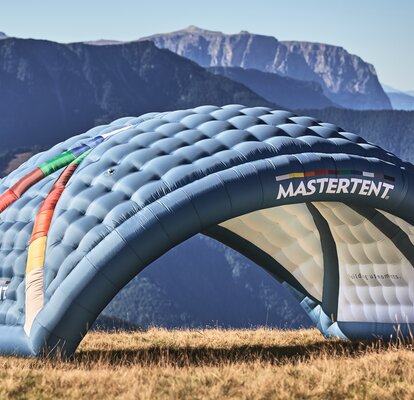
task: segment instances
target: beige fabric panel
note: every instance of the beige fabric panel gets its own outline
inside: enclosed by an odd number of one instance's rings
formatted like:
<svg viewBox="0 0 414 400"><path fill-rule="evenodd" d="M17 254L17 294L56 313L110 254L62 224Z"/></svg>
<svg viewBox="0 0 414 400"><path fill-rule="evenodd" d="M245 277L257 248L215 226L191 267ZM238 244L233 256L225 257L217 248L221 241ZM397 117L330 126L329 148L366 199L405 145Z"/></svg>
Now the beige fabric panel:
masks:
<svg viewBox="0 0 414 400"><path fill-rule="evenodd" d="M34 269L28 274L26 276L26 317L25 322L24 329L27 335L29 335L32 324L39 311L42 309L44 301L43 274L43 265Z"/></svg>
<svg viewBox="0 0 414 400"><path fill-rule="evenodd" d="M265 209L246 214L227 221L220 225L252 243L273 258L294 276L303 287L313 296L320 301L322 300L323 278L323 257L319 234L312 217L305 204L297 204Z"/></svg>
<svg viewBox="0 0 414 400"><path fill-rule="evenodd" d="M369 221L346 205L341 202L313 203L328 222L337 247L340 281L338 311L338 321L378 322L393 323L414 322L414 268L410 263L396 247L393 242Z"/></svg>

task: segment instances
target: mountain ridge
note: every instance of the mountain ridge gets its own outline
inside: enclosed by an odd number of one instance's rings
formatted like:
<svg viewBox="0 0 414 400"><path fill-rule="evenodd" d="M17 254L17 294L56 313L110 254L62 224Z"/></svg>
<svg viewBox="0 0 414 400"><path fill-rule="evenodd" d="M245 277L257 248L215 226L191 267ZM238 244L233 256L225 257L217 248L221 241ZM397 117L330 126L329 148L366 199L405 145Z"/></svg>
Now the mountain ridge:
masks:
<svg viewBox="0 0 414 400"><path fill-rule="evenodd" d="M42 40L9 38L0 42L0 134L3 149L34 145L48 145L98 125L126 115L137 115L153 111L166 111L179 108L189 108L204 104L217 104L236 103L277 107L241 84L221 76L214 75L190 60L166 50L157 48L152 42L135 42L116 45L97 46L80 43L64 44Z"/></svg>
<svg viewBox="0 0 414 400"><path fill-rule="evenodd" d="M392 106L394 110L403 110L410 111L414 110L414 92L400 90L388 85L381 83L382 87L389 98L391 102Z"/></svg>
<svg viewBox="0 0 414 400"><path fill-rule="evenodd" d="M414 110L414 96L407 94L408 93L389 92L387 94L390 99L393 109L398 110L405 110L410 111Z"/></svg>
<svg viewBox="0 0 414 400"><path fill-rule="evenodd" d="M268 73L253 69L245 69L238 67L208 67L208 71L224 76L243 84L265 99L269 101L290 109L295 108L316 108L339 107L325 96L321 87L318 83L309 81L302 81L272 73Z"/></svg>
<svg viewBox="0 0 414 400"><path fill-rule="evenodd" d="M188 28L169 33L152 35L141 38L142 41L151 40L160 48L165 48L190 59L205 67L240 67L248 69L258 69L264 72L276 73L296 79L308 81L315 81L321 84L324 89L324 93L329 99L343 107L358 109L391 109L391 104L380 84L374 67L357 56L349 53L342 47L310 42L288 41L279 41L276 37L252 34L246 31L235 34L225 34L191 26Z"/></svg>

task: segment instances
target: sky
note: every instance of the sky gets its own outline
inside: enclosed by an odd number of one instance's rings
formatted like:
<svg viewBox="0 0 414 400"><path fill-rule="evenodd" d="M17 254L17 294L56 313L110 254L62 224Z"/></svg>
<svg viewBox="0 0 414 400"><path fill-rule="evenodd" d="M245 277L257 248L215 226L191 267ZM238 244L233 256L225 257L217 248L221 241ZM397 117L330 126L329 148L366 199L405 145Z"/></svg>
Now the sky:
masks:
<svg viewBox="0 0 414 400"><path fill-rule="evenodd" d="M114 1L100 0L0 0L0 30L11 36L69 42L100 39L131 40L156 33L174 31L192 25L233 34L243 30L255 33L274 36L280 40L305 40L332 44L341 46L374 65L381 82L401 90L414 90L414 0L237 0L154 0L150 1L118 0Z"/></svg>

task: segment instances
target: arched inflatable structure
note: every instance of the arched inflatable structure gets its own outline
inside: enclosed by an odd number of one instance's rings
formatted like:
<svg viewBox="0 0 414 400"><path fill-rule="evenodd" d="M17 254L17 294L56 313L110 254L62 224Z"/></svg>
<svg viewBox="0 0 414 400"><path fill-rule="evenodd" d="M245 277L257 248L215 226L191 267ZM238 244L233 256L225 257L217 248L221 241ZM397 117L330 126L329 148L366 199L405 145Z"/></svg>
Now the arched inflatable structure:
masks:
<svg viewBox="0 0 414 400"><path fill-rule="evenodd" d="M0 353L5 354L39 355L59 350L68 355L72 354L94 320L119 290L150 263L177 244L200 232L217 239L249 257L290 289L325 336L366 339L378 335L388 338L400 325L400 335L407 335L414 326L414 170L412 165L353 134L309 117L301 117L285 111L229 105L224 107L204 106L189 110L147 114L137 118L123 118L70 139L31 159L0 182Z"/></svg>

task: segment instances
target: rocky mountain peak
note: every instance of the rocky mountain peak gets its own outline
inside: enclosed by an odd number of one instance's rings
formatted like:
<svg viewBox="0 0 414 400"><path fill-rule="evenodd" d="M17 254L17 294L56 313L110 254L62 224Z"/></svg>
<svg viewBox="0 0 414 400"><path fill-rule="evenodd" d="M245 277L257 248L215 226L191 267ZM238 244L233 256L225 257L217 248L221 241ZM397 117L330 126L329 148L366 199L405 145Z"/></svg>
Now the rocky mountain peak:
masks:
<svg viewBox="0 0 414 400"><path fill-rule="evenodd" d="M188 27L184 29L184 31L195 32L208 32L208 31L194 25L192 25L188 26ZM211 30L210 32L212 32Z"/></svg>
<svg viewBox="0 0 414 400"><path fill-rule="evenodd" d="M326 96L335 103L347 108L362 109L387 109L392 108L390 102L380 84L374 67L357 56L349 53L341 47L319 43L295 41L278 41L275 37L255 34L244 31L234 34L225 34L221 32L206 30L195 26L191 26L185 29L170 33L153 35L143 39L153 41L157 47L166 48L205 67L240 67L246 69L256 69L264 72L277 74L299 80L316 82L320 84Z"/></svg>

